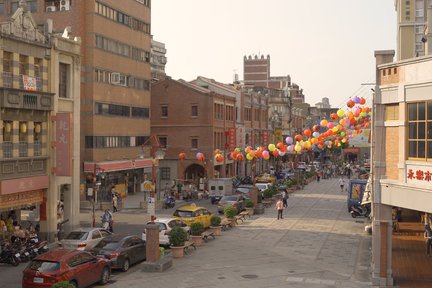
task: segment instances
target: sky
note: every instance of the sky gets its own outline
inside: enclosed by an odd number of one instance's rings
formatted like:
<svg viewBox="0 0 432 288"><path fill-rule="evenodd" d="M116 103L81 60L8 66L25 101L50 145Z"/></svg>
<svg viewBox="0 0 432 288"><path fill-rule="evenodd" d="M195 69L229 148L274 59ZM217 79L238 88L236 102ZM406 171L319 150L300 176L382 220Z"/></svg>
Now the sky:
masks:
<svg viewBox="0 0 432 288"><path fill-rule="evenodd" d="M270 55L270 76L291 76L291 80L302 88L305 96L305 101L313 106L324 97L329 97L332 107L343 107L350 98L357 96L370 99L372 86L362 84L375 82L375 65L374 50L396 50L396 13L393 0L193 0L152 0L151 20L153 39L166 44L167 55L166 73L174 79L192 80L199 76L207 77L223 83L232 83L234 73L239 74L239 79L243 81L243 57L251 55Z"/></svg>

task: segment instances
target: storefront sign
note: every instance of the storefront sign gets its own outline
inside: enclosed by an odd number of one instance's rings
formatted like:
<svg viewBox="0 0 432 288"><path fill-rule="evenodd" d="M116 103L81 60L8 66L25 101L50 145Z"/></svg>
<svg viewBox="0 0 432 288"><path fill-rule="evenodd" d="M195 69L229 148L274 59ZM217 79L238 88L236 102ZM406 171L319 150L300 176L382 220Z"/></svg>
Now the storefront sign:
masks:
<svg viewBox="0 0 432 288"><path fill-rule="evenodd" d="M282 129L280 128L276 128L275 130L275 134L276 142L283 142L282 135Z"/></svg>
<svg viewBox="0 0 432 288"><path fill-rule="evenodd" d="M416 169L418 170L408 169L407 178L411 180L425 181L430 182L432 179L432 172L428 170L424 170Z"/></svg>
<svg viewBox="0 0 432 288"><path fill-rule="evenodd" d="M262 139L262 144L263 146L267 146L268 144L268 131L264 131L261 133Z"/></svg>
<svg viewBox="0 0 432 288"><path fill-rule="evenodd" d="M227 139L228 149L233 150L235 149L236 145L236 128L229 128L227 132Z"/></svg>
<svg viewBox="0 0 432 288"><path fill-rule="evenodd" d="M0 182L0 195L5 195L28 191L48 188L49 182L49 176L36 176L32 177L22 178L16 179L4 180Z"/></svg>
<svg viewBox="0 0 432 288"><path fill-rule="evenodd" d="M71 113L57 113L56 118L56 176L71 176L71 141L72 137L71 120Z"/></svg>
<svg viewBox="0 0 432 288"><path fill-rule="evenodd" d="M28 205L39 203L41 203L43 199L43 191L41 190L35 190L33 191L29 191L10 194L2 195L0 195L0 209L17 208Z"/></svg>

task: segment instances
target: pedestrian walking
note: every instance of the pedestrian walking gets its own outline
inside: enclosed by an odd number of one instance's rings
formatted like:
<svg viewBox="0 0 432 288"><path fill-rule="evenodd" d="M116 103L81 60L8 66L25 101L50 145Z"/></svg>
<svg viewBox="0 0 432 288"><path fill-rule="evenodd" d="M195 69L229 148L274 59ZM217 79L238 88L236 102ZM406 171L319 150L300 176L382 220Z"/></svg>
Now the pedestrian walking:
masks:
<svg viewBox="0 0 432 288"><path fill-rule="evenodd" d="M342 177L339 179L339 183L341 190L342 193L344 190L345 181Z"/></svg>
<svg viewBox="0 0 432 288"><path fill-rule="evenodd" d="M113 212L113 213L118 211L117 207L118 205L118 198L116 194L114 194L112 198Z"/></svg>
<svg viewBox="0 0 432 288"><path fill-rule="evenodd" d="M288 206L287 199L288 201L289 196L287 192L285 191L283 191L282 194L283 208L287 208Z"/></svg>
<svg viewBox="0 0 432 288"><path fill-rule="evenodd" d="M425 226L425 231L426 243L426 247L427 255L431 256L430 255L430 250L432 243L432 230L429 223L426 223Z"/></svg>
<svg viewBox="0 0 432 288"><path fill-rule="evenodd" d="M321 171L317 170L319 171L316 172L317 182L320 182L321 175Z"/></svg>
<svg viewBox="0 0 432 288"><path fill-rule="evenodd" d="M277 219L280 220L278 219L283 219L283 201L280 199L279 199L276 204L276 206L278 213Z"/></svg>

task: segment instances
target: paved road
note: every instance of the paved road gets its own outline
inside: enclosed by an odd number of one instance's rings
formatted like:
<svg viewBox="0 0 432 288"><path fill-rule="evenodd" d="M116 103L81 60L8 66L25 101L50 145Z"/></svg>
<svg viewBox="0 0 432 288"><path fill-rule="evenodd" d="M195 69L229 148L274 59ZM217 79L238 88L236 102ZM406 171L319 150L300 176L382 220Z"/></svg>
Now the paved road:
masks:
<svg viewBox="0 0 432 288"><path fill-rule="evenodd" d="M298 190L289 198L289 207L284 213L284 219L277 220L274 206L266 209L264 214L256 215L237 227L228 231L224 231L222 236L212 240L183 258L173 260L173 267L162 273L149 273L141 272L140 265L135 265L128 273L115 272L108 287L159 287L163 288L178 287L267 287L371 287L368 270L370 263L370 237L364 233L364 220L354 219L348 214L346 206L346 196L340 192L337 179L323 179L319 183L313 182L306 186L304 190ZM133 209L115 213L116 225L116 232L124 232L141 231L142 225L149 217ZM24 266L17 268L0 266L0 287L19 287L20 272ZM83 225L89 224L91 216L88 212L80 214ZM168 216L172 210L165 210L157 214L165 212ZM206 203L212 210L216 207Z"/></svg>

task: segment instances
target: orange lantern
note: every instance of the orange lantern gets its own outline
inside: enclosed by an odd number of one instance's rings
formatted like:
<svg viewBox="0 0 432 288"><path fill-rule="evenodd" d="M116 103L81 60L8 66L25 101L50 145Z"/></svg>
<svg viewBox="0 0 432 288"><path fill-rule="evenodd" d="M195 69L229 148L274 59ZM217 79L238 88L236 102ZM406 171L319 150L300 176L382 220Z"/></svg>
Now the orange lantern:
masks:
<svg viewBox="0 0 432 288"><path fill-rule="evenodd" d="M179 160L183 160L186 159L186 155L183 151L181 154L180 152L178 156Z"/></svg>

